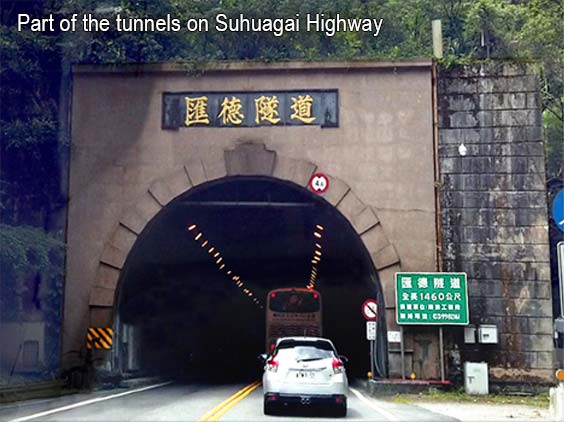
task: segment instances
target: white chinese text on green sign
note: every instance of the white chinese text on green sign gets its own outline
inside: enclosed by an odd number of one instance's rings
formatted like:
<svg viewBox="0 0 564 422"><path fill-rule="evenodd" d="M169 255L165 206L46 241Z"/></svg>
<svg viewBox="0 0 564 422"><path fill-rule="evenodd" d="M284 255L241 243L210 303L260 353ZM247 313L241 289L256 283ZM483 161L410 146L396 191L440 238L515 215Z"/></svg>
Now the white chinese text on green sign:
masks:
<svg viewBox="0 0 564 422"><path fill-rule="evenodd" d="M469 321L467 286L467 278L465 273L396 273L396 320L398 324L429 325L467 325Z"/></svg>

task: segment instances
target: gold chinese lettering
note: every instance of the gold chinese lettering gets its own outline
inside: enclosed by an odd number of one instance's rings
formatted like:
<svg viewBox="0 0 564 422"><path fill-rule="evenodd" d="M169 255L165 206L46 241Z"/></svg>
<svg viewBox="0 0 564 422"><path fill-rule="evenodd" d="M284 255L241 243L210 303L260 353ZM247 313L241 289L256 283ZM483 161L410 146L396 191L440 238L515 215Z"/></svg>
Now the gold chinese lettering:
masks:
<svg viewBox="0 0 564 422"><path fill-rule="evenodd" d="M223 124L228 124L239 125L242 123L245 116L241 111L242 107L242 104L240 99L234 96L230 99L225 97L221 105L221 111L218 116L223 119Z"/></svg>
<svg viewBox="0 0 564 422"><path fill-rule="evenodd" d="M268 97L266 96L262 96L255 99L256 112L256 116L255 121L258 125L261 122L266 121L272 124L277 124L280 120L278 110L278 106L279 102L277 96Z"/></svg>
<svg viewBox="0 0 564 422"><path fill-rule="evenodd" d="M289 117L295 120L299 120L304 123L309 124L313 122L316 118L312 116L312 112L313 100L310 95L298 96L299 98L291 97L292 103L291 109L295 112Z"/></svg>
<svg viewBox="0 0 564 422"><path fill-rule="evenodd" d="M185 125L188 127L195 124L204 124L209 125L210 121L207 112L207 106L208 96L202 96L194 98L189 97L185 97L186 105L186 114Z"/></svg>

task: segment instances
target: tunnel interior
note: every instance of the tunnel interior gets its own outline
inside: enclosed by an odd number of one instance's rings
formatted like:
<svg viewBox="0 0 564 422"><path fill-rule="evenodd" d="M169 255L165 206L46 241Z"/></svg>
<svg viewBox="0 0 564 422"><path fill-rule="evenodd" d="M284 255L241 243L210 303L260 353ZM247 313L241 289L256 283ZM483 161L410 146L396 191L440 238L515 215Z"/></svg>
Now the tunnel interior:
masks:
<svg viewBox="0 0 564 422"><path fill-rule="evenodd" d="M120 325L135 334L118 346L118 361L122 370L212 380L230 380L256 377L262 369L257 359L258 354L265 352L265 318L266 296L270 290L282 287L306 287L311 280L312 266L316 266L315 287L322 299L323 336L332 339L340 354L348 357L347 371L354 376L366 374L370 367L369 345L366 339L366 326L360 310L365 299L376 297L383 306L383 297L377 273L360 238L347 220L337 209L320 197L297 185L267 177L240 177L225 178L193 188L177 198L159 212L144 229L129 254L119 280L117 314ZM378 324L378 350L376 364L384 375L387 355L385 321L382 317ZM320 262L312 262L313 253L320 246Z"/></svg>

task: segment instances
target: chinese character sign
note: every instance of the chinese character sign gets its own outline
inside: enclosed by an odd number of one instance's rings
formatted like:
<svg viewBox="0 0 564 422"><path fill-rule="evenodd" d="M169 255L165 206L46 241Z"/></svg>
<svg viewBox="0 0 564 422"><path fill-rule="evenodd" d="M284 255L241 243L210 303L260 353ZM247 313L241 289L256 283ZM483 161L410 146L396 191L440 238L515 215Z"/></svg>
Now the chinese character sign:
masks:
<svg viewBox="0 0 564 422"><path fill-rule="evenodd" d="M396 273L396 320L398 324L437 325L468 325L469 319L467 285L467 278L465 273Z"/></svg>
<svg viewBox="0 0 564 422"><path fill-rule="evenodd" d="M307 126L338 127L338 90L327 90L293 91L245 92L199 92L163 93L163 106L162 129L170 129L205 127L226 128L230 127L291 126Z"/></svg>

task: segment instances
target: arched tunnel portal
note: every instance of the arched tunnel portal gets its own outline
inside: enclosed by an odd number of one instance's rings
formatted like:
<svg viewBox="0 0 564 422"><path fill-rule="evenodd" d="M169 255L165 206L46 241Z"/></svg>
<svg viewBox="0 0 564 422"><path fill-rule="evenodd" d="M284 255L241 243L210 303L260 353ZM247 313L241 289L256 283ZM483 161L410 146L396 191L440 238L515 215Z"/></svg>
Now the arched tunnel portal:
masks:
<svg viewBox="0 0 564 422"><path fill-rule="evenodd" d="M117 289L117 314L120 326L133 333L127 342L118 346L123 369L207 379L241 378L255 375L259 368L256 355L265 352L265 304L268 291L283 287L306 287L312 280L322 299L323 335L333 340L340 352L349 358L349 373L360 375L370 367L364 320L359 310L365 298L377 298L383 309L384 299L377 272L360 237L340 211L324 199L293 183L266 176L232 176L199 185L175 198L148 223L137 239L123 267ZM385 374L387 362L385 314L380 320L376 366ZM316 250L321 261L312 260Z"/></svg>

